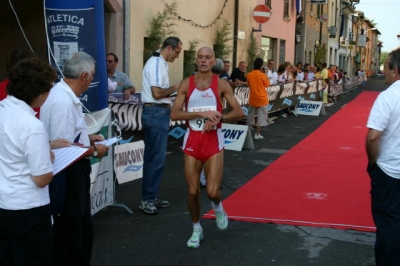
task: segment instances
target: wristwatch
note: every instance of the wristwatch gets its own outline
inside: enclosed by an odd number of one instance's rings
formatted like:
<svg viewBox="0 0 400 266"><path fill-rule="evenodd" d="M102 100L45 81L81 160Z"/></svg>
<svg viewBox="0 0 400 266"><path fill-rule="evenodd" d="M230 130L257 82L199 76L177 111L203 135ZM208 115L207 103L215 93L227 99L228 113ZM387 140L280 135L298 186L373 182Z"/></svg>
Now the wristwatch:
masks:
<svg viewBox="0 0 400 266"><path fill-rule="evenodd" d="M94 150L93 155L93 157L97 157L98 154L97 149L95 145L93 145Z"/></svg>

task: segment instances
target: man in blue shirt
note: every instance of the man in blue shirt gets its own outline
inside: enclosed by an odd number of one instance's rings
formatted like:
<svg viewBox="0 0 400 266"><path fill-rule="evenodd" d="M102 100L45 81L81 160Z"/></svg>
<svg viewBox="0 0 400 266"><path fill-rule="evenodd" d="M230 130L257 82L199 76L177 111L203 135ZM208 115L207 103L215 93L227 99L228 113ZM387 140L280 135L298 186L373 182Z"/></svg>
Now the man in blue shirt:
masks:
<svg viewBox="0 0 400 266"><path fill-rule="evenodd" d="M118 57L113 53L108 53L106 56L107 70L108 78L112 81L117 83L116 89L112 92L117 93L124 93L124 96L125 100L128 100L131 94L135 93L136 90L133 84L130 80L128 76L124 73L118 70L116 70L116 68L118 64Z"/></svg>

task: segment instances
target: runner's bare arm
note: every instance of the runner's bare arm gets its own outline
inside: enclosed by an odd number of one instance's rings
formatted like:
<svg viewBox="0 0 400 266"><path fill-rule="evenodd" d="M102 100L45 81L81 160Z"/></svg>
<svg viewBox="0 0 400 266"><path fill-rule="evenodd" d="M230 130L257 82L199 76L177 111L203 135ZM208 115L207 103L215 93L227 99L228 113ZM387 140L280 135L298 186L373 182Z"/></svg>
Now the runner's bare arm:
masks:
<svg viewBox="0 0 400 266"><path fill-rule="evenodd" d="M242 109L236 98L235 98L231 87L227 81L222 79L219 79L219 85L220 95L226 100L227 104L231 107L231 111L223 115L223 121L226 122L230 122L235 121L244 117L244 114Z"/></svg>

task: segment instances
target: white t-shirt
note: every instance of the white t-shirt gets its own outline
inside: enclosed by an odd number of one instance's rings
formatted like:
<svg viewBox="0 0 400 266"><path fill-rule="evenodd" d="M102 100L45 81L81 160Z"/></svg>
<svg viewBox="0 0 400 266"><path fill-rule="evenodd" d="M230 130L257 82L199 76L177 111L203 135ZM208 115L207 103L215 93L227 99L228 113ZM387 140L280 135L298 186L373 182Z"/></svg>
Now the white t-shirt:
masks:
<svg viewBox="0 0 400 266"><path fill-rule="evenodd" d="M168 64L161 55L159 56L153 56L149 58L145 65L143 70L142 85L142 90L141 95L143 103L163 103L172 104L170 97L160 99L158 100L154 99L152 94L151 87L158 87L162 89L167 89L170 87L168 71Z"/></svg>
<svg viewBox="0 0 400 266"><path fill-rule="evenodd" d="M42 106L40 112L40 119L45 125L46 131L48 132L50 140L65 139L72 143L77 142L83 144L84 147L90 146L90 142L87 131L87 127L85 121L81 103L79 99L68 85L62 80L52 88L48 97L44 104Z"/></svg>
<svg viewBox="0 0 400 266"><path fill-rule="evenodd" d="M304 72L298 72L296 78L297 81L303 81L304 79Z"/></svg>
<svg viewBox="0 0 400 266"><path fill-rule="evenodd" d="M33 109L24 102L10 95L0 103L0 206L1 209L12 210L22 210L34 208L49 204L50 200L47 186L43 188L39 188L32 179L32 176L37 176L46 174L52 172L52 165L50 157L50 151L49 140L43 123L35 117L35 113Z"/></svg>
<svg viewBox="0 0 400 266"><path fill-rule="evenodd" d="M372 107L367 124L368 127L382 132L380 144L377 161L378 166L388 175L396 179L400 179L400 81L396 81L387 89L379 94Z"/></svg>
<svg viewBox="0 0 400 266"><path fill-rule="evenodd" d="M271 77L270 80L270 85L274 85L278 84L278 74L277 72L273 72Z"/></svg>

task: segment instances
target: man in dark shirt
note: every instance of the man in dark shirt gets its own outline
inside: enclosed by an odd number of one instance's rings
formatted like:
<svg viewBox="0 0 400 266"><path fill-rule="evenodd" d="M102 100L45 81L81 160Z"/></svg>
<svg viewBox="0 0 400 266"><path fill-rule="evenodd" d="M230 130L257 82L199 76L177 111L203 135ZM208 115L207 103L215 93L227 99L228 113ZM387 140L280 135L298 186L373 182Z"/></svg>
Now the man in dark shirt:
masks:
<svg viewBox="0 0 400 266"><path fill-rule="evenodd" d="M232 72L231 77L230 77L233 84L236 85L243 85L247 86L247 80L245 76L245 73L247 68L247 64L243 61L242 60L239 64L238 68L234 69Z"/></svg>
<svg viewBox="0 0 400 266"><path fill-rule="evenodd" d="M219 76L222 79L227 79L225 80L230 81L229 73L230 67L230 61L228 60L224 60L223 63L223 69Z"/></svg>

